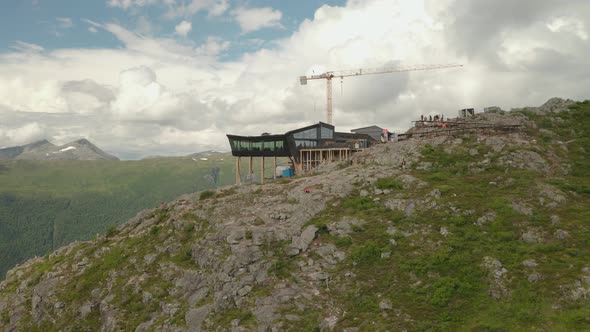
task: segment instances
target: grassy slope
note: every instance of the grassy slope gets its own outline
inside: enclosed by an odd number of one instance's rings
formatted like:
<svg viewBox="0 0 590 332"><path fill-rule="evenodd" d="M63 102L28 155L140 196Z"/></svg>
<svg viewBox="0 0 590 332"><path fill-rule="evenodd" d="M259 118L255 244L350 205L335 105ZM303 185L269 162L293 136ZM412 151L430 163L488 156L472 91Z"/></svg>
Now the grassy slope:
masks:
<svg viewBox="0 0 590 332"><path fill-rule="evenodd" d="M109 226L119 224L127 220L140 210L156 206L159 202L170 200L182 194L211 188L215 185L204 177L216 166L222 168L218 185L234 184L233 157L226 155L219 155L197 163L189 158L166 158L135 161L29 161L0 161L0 276L15 264L35 255L42 255L72 241L89 239L99 232L104 232Z"/></svg>
<svg viewBox="0 0 590 332"><path fill-rule="evenodd" d="M472 214L454 213L447 209L427 210L409 217L387 209L368 198L360 198L356 195L343 202L344 209L329 209L312 222L320 226L344 216L354 216L366 220L367 224L356 229L350 238L335 238L326 233L320 235L320 241L335 244L348 253L348 260L339 266L326 299L341 306L346 313L336 329L355 326L364 331L391 329L491 331L534 330L570 331L587 329L590 324L590 306L585 302L565 301L562 286L574 284L580 277L580 270L590 262L590 163L587 150L590 145L590 102L579 103L574 112L557 115L566 122L558 125L547 118L526 114L541 127L557 133L556 140L568 141L568 152L558 152L573 165L572 173L562 178L545 177L530 171L516 170L498 166L489 166L483 174L471 175L467 172L469 162L480 161L490 149L467 139L463 152L450 154L430 148L423 149L424 159L435 162L439 165L428 171L413 171L413 175L428 182L427 188L402 191L407 198L423 197L437 187L443 194L437 205L452 204L463 211L474 210ZM507 284L511 294L499 300L492 300L488 293L489 273L481 266L484 256L498 258L509 272ZM567 193L567 201L554 209L540 206L536 199L536 183L554 184ZM548 241L530 244L520 240L520 236L529 227L542 227ZM534 205L534 213L531 217L519 214L510 207L514 200L525 200ZM481 227L473 223L487 211L495 211L498 219ZM551 138L541 135L538 150L542 155L552 148ZM552 235L558 228L568 231L572 237L566 241L558 240ZM401 231L392 236L398 241L394 247L386 231L391 225ZM533 270L540 272L544 279L534 283L526 279ZM379 307L381 300L390 300L393 310L384 313ZM523 267L522 262L527 259L535 259L540 266L534 269ZM554 226L550 221L550 215L559 215L561 223ZM515 181L507 185L490 185L490 181L501 183L509 178ZM469 156L467 148L476 148L481 153L477 156ZM380 259L381 252L391 252L391 259ZM443 226L450 234L446 238L438 232ZM354 272L356 278L345 278L345 272ZM308 315L309 320L316 321L318 315Z"/></svg>

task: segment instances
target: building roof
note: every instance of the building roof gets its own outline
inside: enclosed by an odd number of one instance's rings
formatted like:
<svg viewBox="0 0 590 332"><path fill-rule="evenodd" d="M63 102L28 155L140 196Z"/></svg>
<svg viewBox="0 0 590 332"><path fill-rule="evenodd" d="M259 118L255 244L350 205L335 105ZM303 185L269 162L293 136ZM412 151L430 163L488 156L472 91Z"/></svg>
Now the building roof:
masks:
<svg viewBox="0 0 590 332"><path fill-rule="evenodd" d="M320 122L305 127L299 128L286 132L285 135L286 136L293 133L303 131L314 128L318 127L327 127L332 129L333 131L335 127L333 125L325 123L320 121Z"/></svg>
<svg viewBox="0 0 590 332"><path fill-rule="evenodd" d="M380 127L375 125L371 125L373 126L364 127L350 130L352 131L350 132L361 131L359 130L373 129L377 129L382 131L384 129Z"/></svg>

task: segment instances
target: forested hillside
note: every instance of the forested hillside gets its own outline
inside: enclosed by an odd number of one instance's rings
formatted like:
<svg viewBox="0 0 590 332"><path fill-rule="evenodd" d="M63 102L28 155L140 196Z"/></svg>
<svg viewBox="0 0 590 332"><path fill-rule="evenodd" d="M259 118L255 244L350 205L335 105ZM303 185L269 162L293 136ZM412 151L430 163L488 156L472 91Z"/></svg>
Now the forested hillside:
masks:
<svg viewBox="0 0 590 332"><path fill-rule="evenodd" d="M164 158L135 161L42 161L10 160L0 161L0 280L4 277L6 270L30 257L41 255L76 240L86 240L114 225L124 222L140 210L156 206L162 201L168 201L182 194L234 183L233 159L227 154L216 154L205 161L188 158ZM218 183L214 183L211 174L214 167L220 167Z"/></svg>

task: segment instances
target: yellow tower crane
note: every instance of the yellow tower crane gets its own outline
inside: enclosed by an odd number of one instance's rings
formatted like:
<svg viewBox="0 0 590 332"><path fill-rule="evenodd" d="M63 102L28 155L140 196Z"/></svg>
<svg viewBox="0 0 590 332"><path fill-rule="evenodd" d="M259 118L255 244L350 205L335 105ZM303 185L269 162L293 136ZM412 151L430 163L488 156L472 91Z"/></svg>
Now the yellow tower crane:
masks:
<svg viewBox="0 0 590 332"><path fill-rule="evenodd" d="M340 78L356 76L381 74L401 72L416 71L437 69L459 67L463 66L459 64L439 64L437 65L422 65L399 67L371 68L373 69L359 69L336 71L329 71L318 75L304 76L300 76L300 81L301 85L307 85L307 80L314 80L325 79L327 84L326 87L327 103L326 107L327 113L327 123L332 124L332 78Z"/></svg>

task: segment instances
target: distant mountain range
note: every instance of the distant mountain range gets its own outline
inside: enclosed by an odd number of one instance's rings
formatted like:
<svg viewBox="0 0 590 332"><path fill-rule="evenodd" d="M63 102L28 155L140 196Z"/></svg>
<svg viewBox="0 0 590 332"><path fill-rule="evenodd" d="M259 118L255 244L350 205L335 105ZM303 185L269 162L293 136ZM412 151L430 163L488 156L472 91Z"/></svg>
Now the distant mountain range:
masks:
<svg viewBox="0 0 590 332"><path fill-rule="evenodd" d="M119 160L118 158L105 152L86 139L80 139L63 145L57 146L47 140L38 141L30 144L0 149L0 159L16 159L39 160Z"/></svg>
<svg viewBox="0 0 590 332"><path fill-rule="evenodd" d="M210 150L206 150L208 151L204 151L190 154L185 156L181 156L181 158L203 158L215 156L224 156L229 154L229 152L225 152ZM173 156L152 155L149 156L143 157L142 160L154 159L163 158L169 158Z"/></svg>

